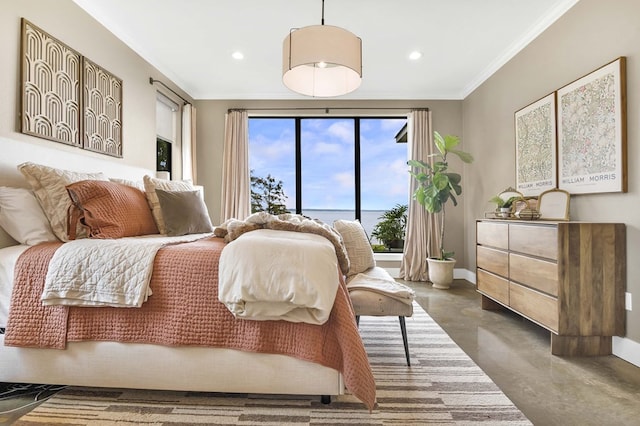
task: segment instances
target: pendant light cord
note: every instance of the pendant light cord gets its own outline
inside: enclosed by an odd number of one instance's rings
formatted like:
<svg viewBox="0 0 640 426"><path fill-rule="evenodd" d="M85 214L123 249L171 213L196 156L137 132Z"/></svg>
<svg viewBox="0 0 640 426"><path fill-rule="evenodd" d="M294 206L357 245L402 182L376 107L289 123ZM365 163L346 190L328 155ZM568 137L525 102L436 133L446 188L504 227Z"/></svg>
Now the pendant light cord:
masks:
<svg viewBox="0 0 640 426"><path fill-rule="evenodd" d="M322 0L322 14L321 25L325 25L324 22L324 0Z"/></svg>

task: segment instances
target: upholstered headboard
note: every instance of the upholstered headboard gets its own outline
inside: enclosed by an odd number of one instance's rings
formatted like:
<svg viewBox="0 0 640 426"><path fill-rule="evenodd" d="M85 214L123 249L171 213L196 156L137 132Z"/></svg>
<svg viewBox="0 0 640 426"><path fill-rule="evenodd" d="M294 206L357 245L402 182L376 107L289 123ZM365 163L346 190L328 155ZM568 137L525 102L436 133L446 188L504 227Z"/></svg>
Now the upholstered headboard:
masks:
<svg viewBox="0 0 640 426"><path fill-rule="evenodd" d="M27 161L52 167L82 172L102 172L109 177L114 177L132 180L141 180L145 174L153 175L156 173L148 169L124 164L122 159L118 159L91 153L76 153L74 149L51 142L44 144L20 141L0 137L0 147L2 154L0 158L0 186L23 187L28 187L26 180L18 170L16 166ZM0 227L0 248L18 244ZM154 156L150 154L151 165L154 163Z"/></svg>

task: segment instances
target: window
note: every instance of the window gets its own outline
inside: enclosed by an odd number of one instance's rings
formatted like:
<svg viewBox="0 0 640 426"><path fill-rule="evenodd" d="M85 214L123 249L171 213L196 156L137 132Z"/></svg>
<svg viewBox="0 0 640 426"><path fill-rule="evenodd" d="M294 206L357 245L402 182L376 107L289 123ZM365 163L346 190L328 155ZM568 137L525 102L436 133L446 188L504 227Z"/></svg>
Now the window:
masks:
<svg viewBox="0 0 640 426"><path fill-rule="evenodd" d="M172 150L173 144L177 139L177 123L179 116L179 108L177 104L166 96L158 92L156 93L156 118L157 150L156 162L157 166L156 171L167 172L172 173Z"/></svg>
<svg viewBox="0 0 640 426"><path fill-rule="evenodd" d="M289 211L303 214L330 223L337 219L359 219L370 236L381 215L386 211L400 205L407 205L409 180L406 143L397 143L396 136L406 123L406 117L343 117L337 118L315 117L292 117L288 118L250 117L249 122L249 159L252 176L262 178L272 177L276 183L281 181L286 207Z"/></svg>

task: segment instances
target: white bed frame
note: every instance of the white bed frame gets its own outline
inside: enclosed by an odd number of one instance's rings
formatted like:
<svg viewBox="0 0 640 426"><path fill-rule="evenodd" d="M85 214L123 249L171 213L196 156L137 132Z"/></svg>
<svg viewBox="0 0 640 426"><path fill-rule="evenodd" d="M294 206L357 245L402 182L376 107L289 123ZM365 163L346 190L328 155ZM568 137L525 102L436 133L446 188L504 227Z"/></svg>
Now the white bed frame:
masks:
<svg viewBox="0 0 640 426"><path fill-rule="evenodd" d="M190 346L180 347L110 342L79 342L69 343L66 350L4 347L4 335L0 335L0 382L35 383L120 388L244 393L321 395L326 403L326 396L343 394L345 389L341 374L337 370L283 355L252 353L229 349ZM40 147L36 151L27 149L18 142L0 137L3 147L3 157L0 161L0 186L27 186L15 166L26 161L79 171L102 171L109 176L141 180L142 176L154 172L110 161L65 152L63 157L59 151ZM0 248L17 244L0 228Z"/></svg>

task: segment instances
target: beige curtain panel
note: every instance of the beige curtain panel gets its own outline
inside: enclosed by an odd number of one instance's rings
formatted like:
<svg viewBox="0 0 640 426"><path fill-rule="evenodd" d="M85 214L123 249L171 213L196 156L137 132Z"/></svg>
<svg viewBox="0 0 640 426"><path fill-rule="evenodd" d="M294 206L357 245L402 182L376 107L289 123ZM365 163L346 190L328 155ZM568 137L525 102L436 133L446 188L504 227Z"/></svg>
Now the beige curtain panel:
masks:
<svg viewBox="0 0 640 426"><path fill-rule="evenodd" d="M415 201L412 196L417 186L415 179L410 178L410 194L405 241L405 246L400 269L400 278L410 281L428 281L428 275L426 258L438 252L439 226L439 216L426 212L426 209ZM408 117L408 159L420 160L426 162L432 161L429 156L433 151L433 136L431 112L424 110L411 111Z"/></svg>
<svg viewBox="0 0 640 426"><path fill-rule="evenodd" d="M221 223L231 218L243 220L250 215L250 175L248 155L248 113L244 111L230 111L225 116L225 133L223 153L222 188Z"/></svg>

